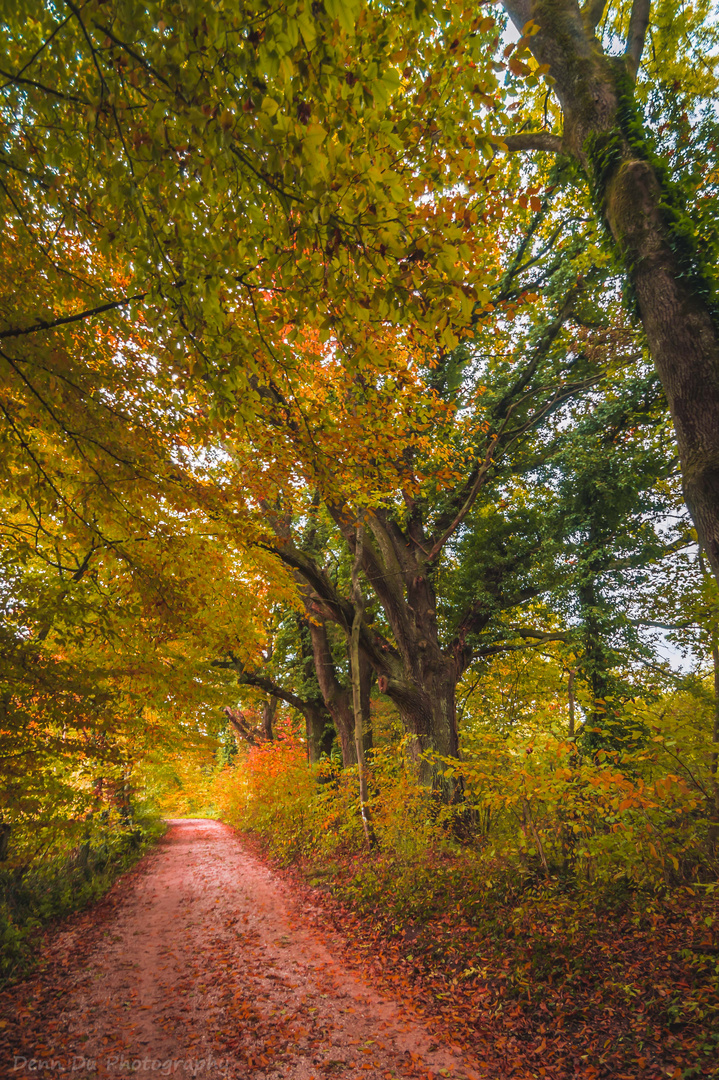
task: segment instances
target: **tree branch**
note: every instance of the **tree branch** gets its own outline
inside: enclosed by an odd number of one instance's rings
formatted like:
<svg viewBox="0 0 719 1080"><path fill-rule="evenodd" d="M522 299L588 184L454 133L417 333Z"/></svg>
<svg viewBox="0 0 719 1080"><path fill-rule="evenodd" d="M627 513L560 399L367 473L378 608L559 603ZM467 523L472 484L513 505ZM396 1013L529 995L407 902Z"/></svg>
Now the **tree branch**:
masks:
<svg viewBox="0 0 719 1080"><path fill-rule="evenodd" d="M626 43L625 56L627 67L633 79L636 79L639 68L649 22L651 0L633 0L629 29Z"/></svg>
<svg viewBox="0 0 719 1080"><path fill-rule="evenodd" d="M80 105L86 106L89 104L89 100L72 95L65 94L58 90L34 80L22 77L0 68L0 75L8 80L0 89L5 89L8 85L29 86L42 91L60 99L73 102Z"/></svg>
<svg viewBox="0 0 719 1080"><path fill-rule="evenodd" d="M659 629L667 631L674 631L696 627L701 625L699 619L692 621L687 621L671 624L648 620L636 619L629 619L629 624L636 626L642 626Z"/></svg>
<svg viewBox="0 0 719 1080"><path fill-rule="evenodd" d="M472 483L463 502L455 516L441 535L436 539L427 555L428 562L431 562L438 557L447 541L453 534L466 517L474 504L486 477L494 461L494 453L504 432L509 416L507 416L502 427L490 442L483 460L475 475Z"/></svg>
<svg viewBox="0 0 719 1080"><path fill-rule="evenodd" d="M16 328L0 332L0 340L29 335L41 331L53 329L60 326L78 322L102 313L120 308L136 301L140 301L146 298L149 293L145 292L130 296L85 310L73 315L62 317L52 321L38 320L34 325L24 328Z"/></svg>
<svg viewBox="0 0 719 1080"><path fill-rule="evenodd" d="M293 570L296 580L302 592L304 587L310 591L302 596L309 618L320 617L334 622L349 634L352 625L354 610L351 601L341 596L325 572L313 558L298 549L290 540L278 534L279 540L278 545L258 544L260 548L277 556L283 564ZM389 642L376 630L371 630L363 619L361 626L361 646L363 652L376 671L387 671L396 652Z"/></svg>
<svg viewBox="0 0 719 1080"><path fill-rule="evenodd" d="M113 43L126 52L150 74L167 88L173 96L177 96L185 105L187 103L180 90L177 85L173 85L166 79L140 54L131 48L128 44L117 37L110 28L93 20L93 24L97 30L106 35Z"/></svg>
<svg viewBox="0 0 719 1080"><path fill-rule="evenodd" d="M235 659L224 661L213 661L211 667L234 670L237 674L239 684L252 687L261 690L271 696L281 700L304 715L307 711L320 706L321 702L314 702L303 699L282 687L271 679L245 670L241 662Z"/></svg>
<svg viewBox="0 0 719 1080"><path fill-rule="evenodd" d="M561 641L566 643L569 639L568 634L561 632L541 631L525 628L511 627L512 632L524 639L529 640L536 640L540 643L550 641Z"/></svg>
<svg viewBox="0 0 719 1080"><path fill-rule="evenodd" d="M521 33L522 29L532 17L533 13L533 9L532 0L503 0L502 5L514 24Z"/></svg>
<svg viewBox="0 0 719 1080"><path fill-rule="evenodd" d="M226 706L223 710L230 724L236 733L251 746L257 745L258 741L258 733L257 728L252 728L249 723L243 711L234 709Z"/></svg>
<svg viewBox="0 0 719 1080"><path fill-rule="evenodd" d="M509 420L512 414L531 394L518 397L526 388L571 314L582 287L575 284L569 290L556 317L545 329L536 347L531 361L510 388L503 396L493 411L492 420L497 423L497 431L490 441L482 461L476 463L466 483L453 501L453 518L442 518L436 526L441 535L432 537L432 546L427 554L428 562L436 559L446 543L469 513L494 462L494 452L506 437ZM548 414L554 400L559 400L556 396L536 411L528 423L510 433L512 437L517 437L526 429Z"/></svg>
<svg viewBox="0 0 719 1080"><path fill-rule="evenodd" d="M498 150L510 153L529 150L535 150L547 152L560 153L562 149L562 137L545 131L519 133L506 136L500 139L493 139L492 143Z"/></svg>

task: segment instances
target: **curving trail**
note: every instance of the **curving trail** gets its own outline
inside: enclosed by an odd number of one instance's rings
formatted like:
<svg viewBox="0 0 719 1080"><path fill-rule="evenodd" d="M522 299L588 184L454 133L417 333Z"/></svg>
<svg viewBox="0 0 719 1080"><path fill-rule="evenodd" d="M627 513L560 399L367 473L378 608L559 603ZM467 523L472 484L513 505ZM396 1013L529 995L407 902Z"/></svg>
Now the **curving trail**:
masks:
<svg viewBox="0 0 719 1080"><path fill-rule="evenodd" d="M231 1080L301 1080L361 1077L373 1080L434 1075L480 1080L457 1048L442 1044L400 1001L389 998L362 981L332 954L332 937L303 927L285 885L244 849L233 830L212 820L173 820L162 843L113 888L108 900L72 919L52 943L44 977L21 984L3 995L4 1030L0 1051L0 1076L58 1078L62 1077L197 1076Z"/></svg>

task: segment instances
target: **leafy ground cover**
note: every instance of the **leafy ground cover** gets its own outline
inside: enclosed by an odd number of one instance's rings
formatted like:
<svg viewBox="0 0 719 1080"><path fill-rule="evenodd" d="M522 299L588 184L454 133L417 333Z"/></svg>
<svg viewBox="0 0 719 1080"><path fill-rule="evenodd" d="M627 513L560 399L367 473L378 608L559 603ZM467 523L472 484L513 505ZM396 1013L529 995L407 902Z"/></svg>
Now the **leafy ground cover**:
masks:
<svg viewBox="0 0 719 1080"><path fill-rule="evenodd" d="M47 934L41 963L29 980L0 992L0 1073L40 1072L50 1080L80 1073L102 1078L121 1075L204 1076L226 1080L275 1080L362 1076L369 1080L440 1080L480 1080L471 1063L410 1010L402 995L383 995L367 980L358 979L338 955L337 936L307 926L301 898L246 850L232 831L214 820L172 820L162 842L97 904L72 916Z"/></svg>
<svg viewBox="0 0 719 1080"><path fill-rule="evenodd" d="M320 859L307 856L281 871L310 891L320 921L339 929L347 940L346 958L412 1004L479 1060L486 1076L499 1077L682 1078L719 1076L719 891L700 887L641 893L618 887L593 898L558 882L540 885L530 880L479 881L470 856L440 854L406 862L382 853ZM248 841L268 858L268 845L255 836Z"/></svg>
<svg viewBox="0 0 719 1080"><path fill-rule="evenodd" d="M92 839L82 843L70 851L43 861L19 864L0 871L0 986L25 975L38 959L39 934L48 923L85 907L105 894L117 877L135 864L164 831L164 824L156 818L142 818L128 828L99 831Z"/></svg>
<svg viewBox="0 0 719 1080"><path fill-rule="evenodd" d="M719 895L711 802L702 799L701 760L687 770L697 781L692 788L666 766L692 758L688 739L668 756L664 737L625 752L581 751L552 737L523 739L521 733L502 742L482 738L454 769L462 771L465 799L454 806L443 804L417 781L410 757L403 759L401 747L373 750L369 772L374 846L369 849L360 818L357 770L336 770L329 762L309 769L301 742L288 734L269 745L256 745L218 773L207 789L221 817L236 827L297 884L309 890L321 922L340 930L349 942L347 958L438 1023L438 1031L462 1044L488 1077L690 1078L719 1075Z"/></svg>

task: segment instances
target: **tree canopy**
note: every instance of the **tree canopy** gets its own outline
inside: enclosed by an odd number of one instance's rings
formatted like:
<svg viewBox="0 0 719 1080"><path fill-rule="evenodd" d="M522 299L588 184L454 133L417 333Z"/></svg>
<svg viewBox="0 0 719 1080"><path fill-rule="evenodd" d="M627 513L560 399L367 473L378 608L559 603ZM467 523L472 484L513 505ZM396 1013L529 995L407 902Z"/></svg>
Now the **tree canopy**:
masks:
<svg viewBox="0 0 719 1080"><path fill-rule="evenodd" d="M719 357L717 342L716 20L710 5L518 0L499 5L290 0L276 7L233 0L139 5L132 0L6 4L0 38L0 194L4 215L0 332L2 438L3 760L7 820L29 822L57 802L72 820L154 748L227 737L228 716L240 741L270 739L276 712L302 720L309 756L360 766L383 722L405 733L421 780L448 801L461 801L467 784L446 761L461 757L463 733L502 664L545 656L582 753L642 738L633 708L668 691L677 678L662 654L663 634L692 636L699 676L716 651L713 573L719 574Z"/></svg>

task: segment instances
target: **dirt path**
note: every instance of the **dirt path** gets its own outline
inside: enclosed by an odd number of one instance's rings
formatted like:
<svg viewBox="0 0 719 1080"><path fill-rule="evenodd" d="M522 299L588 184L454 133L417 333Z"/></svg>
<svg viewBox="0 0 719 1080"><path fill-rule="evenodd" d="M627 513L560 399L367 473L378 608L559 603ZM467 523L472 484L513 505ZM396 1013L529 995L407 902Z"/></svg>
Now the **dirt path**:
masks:
<svg viewBox="0 0 719 1080"><path fill-rule="evenodd" d="M0 1052L0 1076L28 1077L197 1076L235 1080L263 1080L364 1077L368 1080L437 1075L478 1080L478 1074L456 1049L440 1043L404 1005L377 992L332 955L332 940L303 927L282 882L247 852L230 828L209 820L174 820L160 846L142 861L139 870L117 883L107 902L75 918L51 945L52 956L42 980L30 980L4 995L4 1051Z"/></svg>

